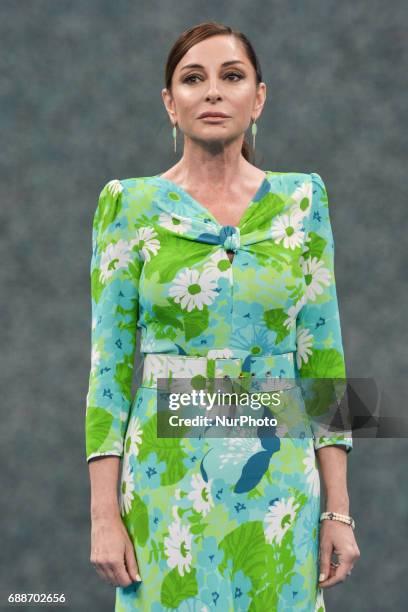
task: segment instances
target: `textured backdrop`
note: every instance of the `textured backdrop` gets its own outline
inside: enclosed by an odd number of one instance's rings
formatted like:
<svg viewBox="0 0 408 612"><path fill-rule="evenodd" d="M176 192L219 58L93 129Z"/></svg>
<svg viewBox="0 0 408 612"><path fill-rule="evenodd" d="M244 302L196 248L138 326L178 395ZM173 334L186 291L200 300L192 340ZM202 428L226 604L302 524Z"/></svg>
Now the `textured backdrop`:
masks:
<svg viewBox="0 0 408 612"><path fill-rule="evenodd" d="M3 0L0 7L1 174L3 183L0 209L2 378L1 477L1 609L11 592L65 593L70 603L68 610L113 611L114 588L101 580L90 563L89 483L84 444L84 413L90 362L90 316L89 269L91 250L91 224L100 189L109 180L156 174L172 166L179 157L173 154L171 128L161 97L167 53L181 30L208 19L215 19L245 32L256 46L267 87L267 102L257 127L258 166L269 170L319 172L327 186L336 248L336 276L348 376L373 378L380 384L396 389L398 379L407 369L407 269L406 264L407 194L406 134L408 21L406 3L399 1L296 1L206 2L205 9L194 1L161 2L40 0L14 2ZM324 591L329 612L349 611L403 610L406 599L407 486L406 471L407 439L356 439L349 460L349 491L361 557L347 583ZM405 409L406 395L399 395L400 408Z"/></svg>

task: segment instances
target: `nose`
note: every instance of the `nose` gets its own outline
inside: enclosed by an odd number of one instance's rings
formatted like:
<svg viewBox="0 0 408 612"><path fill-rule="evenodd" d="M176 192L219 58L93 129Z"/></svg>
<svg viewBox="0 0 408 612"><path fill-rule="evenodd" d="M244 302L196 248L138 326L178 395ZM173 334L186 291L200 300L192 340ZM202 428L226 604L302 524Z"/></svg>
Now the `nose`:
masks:
<svg viewBox="0 0 408 612"><path fill-rule="evenodd" d="M221 99L221 97L219 93L212 90L207 93L206 98L208 100L214 100Z"/></svg>
<svg viewBox="0 0 408 612"><path fill-rule="evenodd" d="M218 99L221 97L217 84L217 77L215 76L213 77L209 77L208 82L208 88L206 96L207 99Z"/></svg>

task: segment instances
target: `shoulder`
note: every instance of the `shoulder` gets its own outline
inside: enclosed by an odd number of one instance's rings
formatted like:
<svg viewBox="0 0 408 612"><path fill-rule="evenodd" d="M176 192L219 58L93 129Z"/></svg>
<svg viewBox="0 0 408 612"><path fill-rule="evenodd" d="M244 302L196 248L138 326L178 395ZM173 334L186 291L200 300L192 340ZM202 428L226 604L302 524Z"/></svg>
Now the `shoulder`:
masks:
<svg viewBox="0 0 408 612"><path fill-rule="evenodd" d="M273 172L269 171L269 175L272 181L278 179L278 183L285 185L287 189L297 190L300 189L308 193L312 186L314 190L317 184L324 184L319 174L312 172L291 171L279 172Z"/></svg>
<svg viewBox="0 0 408 612"><path fill-rule="evenodd" d="M120 197L123 199L129 192L136 188L142 188L149 180L155 177L145 176L143 177L135 177L118 179L118 178L111 179L105 183L100 191L100 197L107 197L112 200L116 200Z"/></svg>
<svg viewBox="0 0 408 612"><path fill-rule="evenodd" d="M134 227L140 224L145 223L146 219L155 213L157 201L161 198L160 192L163 187L156 179L156 175L150 176L141 176L126 178L119 181L122 189L121 193L122 205L122 209L128 220Z"/></svg>
<svg viewBox="0 0 408 612"><path fill-rule="evenodd" d="M123 190L122 182L118 179L111 179L104 184L99 193L97 205L94 216L94 226L99 232L107 228L114 220L120 209Z"/></svg>
<svg viewBox="0 0 408 612"><path fill-rule="evenodd" d="M306 182L314 186L324 186L324 182L321 176L316 172L304 172L295 171L291 172L281 173L290 180L295 180L302 183Z"/></svg>
<svg viewBox="0 0 408 612"><path fill-rule="evenodd" d="M305 186L305 190L313 208L318 207L318 208L328 206L328 198L327 193L326 186L320 174L316 172L310 172L308 173L297 173L301 177L301 181Z"/></svg>
<svg viewBox="0 0 408 612"><path fill-rule="evenodd" d="M313 183L321 185L324 185L323 179L321 177L317 172L309 172L291 171L286 172L275 172L271 174L280 175L290 181L298 181L303 183L306 182Z"/></svg>
<svg viewBox="0 0 408 612"><path fill-rule="evenodd" d="M123 185L121 179L112 179L105 183L100 191L99 197L107 197L111 199L116 199L122 193L123 189Z"/></svg>
<svg viewBox="0 0 408 612"><path fill-rule="evenodd" d="M130 192L135 189L141 189L149 185L157 177L154 175L150 176L145 176L131 177L119 179L114 180L109 182L115 182L119 183L120 187L125 194L130 191Z"/></svg>
<svg viewBox="0 0 408 612"><path fill-rule="evenodd" d="M285 172L273 172L270 174L271 178L277 177L282 184L286 184L288 189L300 190L306 197L310 197L315 194L318 190L325 189L324 182L319 173L313 172L287 171Z"/></svg>
<svg viewBox="0 0 408 612"><path fill-rule="evenodd" d="M119 209L124 208L129 197L136 192L142 190L150 177L134 177L118 179L118 178L111 179L104 184L100 190L98 200L98 208L99 214L111 213L118 213Z"/></svg>
<svg viewBox="0 0 408 612"><path fill-rule="evenodd" d="M324 182L322 178L319 174L315 172L311 172L310 174L309 172L310 179L313 186L313 189L319 189L325 191L326 191L326 187Z"/></svg>
<svg viewBox="0 0 408 612"><path fill-rule="evenodd" d="M104 183L100 190L93 223L98 235L108 230L109 234L117 234L122 236L133 227L137 224L139 216L150 212L153 199L154 192L151 181L154 177L144 176L139 177L120 178L113 178Z"/></svg>
<svg viewBox="0 0 408 612"><path fill-rule="evenodd" d="M101 242L107 242L121 237L127 225L124 221L125 210L126 206L126 180L114 178L105 182L99 192L97 204L93 219L93 228L94 240Z"/></svg>
<svg viewBox="0 0 408 612"><path fill-rule="evenodd" d="M151 199L157 186L154 181L155 176L141 176L137 177L133 177L110 180L103 188L114 193L116 197L120 196L124 208L132 209L133 213L137 213L141 206L145 206Z"/></svg>

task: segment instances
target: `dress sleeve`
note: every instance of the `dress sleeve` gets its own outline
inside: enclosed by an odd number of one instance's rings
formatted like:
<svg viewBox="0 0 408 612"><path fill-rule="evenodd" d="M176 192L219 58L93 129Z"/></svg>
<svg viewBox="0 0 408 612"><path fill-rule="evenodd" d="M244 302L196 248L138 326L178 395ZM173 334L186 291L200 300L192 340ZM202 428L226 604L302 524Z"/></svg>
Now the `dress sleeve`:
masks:
<svg viewBox="0 0 408 612"><path fill-rule="evenodd" d="M132 400L131 393L135 351L138 313L138 289L142 262L136 248L130 238L123 194L123 184L115 179L106 184L100 193L92 227L92 253L90 269L91 283L92 320L91 343L91 364L86 402L85 433L87 462L94 457L113 455L123 457L123 444Z"/></svg>
<svg viewBox="0 0 408 612"><path fill-rule="evenodd" d="M305 301L296 318L297 366L297 375L303 378L314 379L312 378L346 379L346 372L334 270L334 246L326 187L319 174L311 172L311 209L306 222L304 247L300 259L305 281L306 290ZM350 452L353 446L351 432L341 431L330 437L318 435L318 427L311 418L311 426L314 438L314 449L318 449L330 445L344 445L346 451Z"/></svg>

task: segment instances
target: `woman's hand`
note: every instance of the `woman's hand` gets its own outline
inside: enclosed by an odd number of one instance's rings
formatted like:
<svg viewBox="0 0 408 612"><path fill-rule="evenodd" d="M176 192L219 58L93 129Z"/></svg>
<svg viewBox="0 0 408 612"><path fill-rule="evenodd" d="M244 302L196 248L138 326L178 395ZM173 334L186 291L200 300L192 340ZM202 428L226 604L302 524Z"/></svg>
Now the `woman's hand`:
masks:
<svg viewBox="0 0 408 612"><path fill-rule="evenodd" d="M132 542L125 526L119 514L114 516L92 519L91 542L91 555L90 560L99 575L109 583L115 586L127 587L133 582L141 580Z"/></svg>
<svg viewBox="0 0 408 612"><path fill-rule="evenodd" d="M355 562L360 556L360 552L355 539L352 527L339 521L326 519L321 521L319 552L320 573L318 586L324 588L333 586L340 582L344 582L347 577L347 573L353 568ZM338 556L340 565L337 567L330 566L332 553ZM322 574L324 574L324 578L320 580Z"/></svg>

